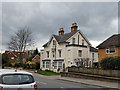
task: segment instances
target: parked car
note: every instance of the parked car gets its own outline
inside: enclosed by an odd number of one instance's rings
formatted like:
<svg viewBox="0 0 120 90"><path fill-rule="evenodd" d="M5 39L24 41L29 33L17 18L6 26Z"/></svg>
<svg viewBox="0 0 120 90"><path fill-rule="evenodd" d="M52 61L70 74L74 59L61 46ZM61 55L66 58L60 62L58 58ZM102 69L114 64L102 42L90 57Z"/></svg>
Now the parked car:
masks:
<svg viewBox="0 0 120 90"><path fill-rule="evenodd" d="M37 85L35 81L34 80L32 73L26 72L27 71L16 70L2 69L0 69L0 90L7 90L5 88L9 89L10 88L14 88L15 89L16 87L17 90L21 90L29 88L31 90L33 90L37 88Z"/></svg>

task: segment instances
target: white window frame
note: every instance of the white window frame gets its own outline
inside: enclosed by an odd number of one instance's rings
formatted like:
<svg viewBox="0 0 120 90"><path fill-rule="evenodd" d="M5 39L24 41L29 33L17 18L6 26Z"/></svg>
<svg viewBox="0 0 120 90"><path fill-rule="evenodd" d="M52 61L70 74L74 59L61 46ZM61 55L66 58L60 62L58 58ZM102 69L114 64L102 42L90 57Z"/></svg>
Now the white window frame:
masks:
<svg viewBox="0 0 120 90"><path fill-rule="evenodd" d="M115 54L116 53L116 49L114 47L112 48L106 48L106 54ZM111 49L114 49L114 52L111 52Z"/></svg>
<svg viewBox="0 0 120 90"><path fill-rule="evenodd" d="M45 68L50 68L50 61L43 61L43 63L42 67Z"/></svg>
<svg viewBox="0 0 120 90"><path fill-rule="evenodd" d="M58 69L58 68L62 69L63 66L63 62L61 61L54 61L54 69ZM61 64L60 65L60 63L61 63Z"/></svg>

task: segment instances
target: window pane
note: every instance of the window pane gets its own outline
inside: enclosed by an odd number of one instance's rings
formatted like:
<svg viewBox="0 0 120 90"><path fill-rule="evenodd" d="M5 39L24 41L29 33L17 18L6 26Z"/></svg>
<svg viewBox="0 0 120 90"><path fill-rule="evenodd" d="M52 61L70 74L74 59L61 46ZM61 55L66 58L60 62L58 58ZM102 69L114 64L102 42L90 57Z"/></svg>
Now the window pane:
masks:
<svg viewBox="0 0 120 90"><path fill-rule="evenodd" d="M72 44L75 44L75 38L72 39Z"/></svg>
<svg viewBox="0 0 120 90"><path fill-rule="evenodd" d="M92 59L94 59L94 53L92 53Z"/></svg>
<svg viewBox="0 0 120 90"><path fill-rule="evenodd" d="M54 41L53 39L53 45L57 44L56 43L55 39Z"/></svg>
<svg viewBox="0 0 120 90"><path fill-rule="evenodd" d="M43 68L45 68L45 61L43 61Z"/></svg>
<svg viewBox="0 0 120 90"><path fill-rule="evenodd" d="M107 47L106 52L107 53L109 53L109 49Z"/></svg>
<svg viewBox="0 0 120 90"><path fill-rule="evenodd" d="M82 51L80 50L78 50L78 57L82 57Z"/></svg>
<svg viewBox="0 0 120 90"><path fill-rule="evenodd" d="M47 58L49 58L49 51L45 52L47 53Z"/></svg>
<svg viewBox="0 0 120 90"><path fill-rule="evenodd" d="M82 40L82 45L84 45L84 40Z"/></svg>
<svg viewBox="0 0 120 90"><path fill-rule="evenodd" d="M24 74L26 75L22 74L15 74L17 75L11 74L7 74L9 75L3 75L2 80L3 85L4 84L11 85L26 84L33 83L34 81L33 77L30 75Z"/></svg>
<svg viewBox="0 0 120 90"><path fill-rule="evenodd" d="M46 68L50 68L49 67L50 62L46 62Z"/></svg>
<svg viewBox="0 0 120 90"><path fill-rule="evenodd" d="M55 56L55 51L53 51L53 59Z"/></svg>
<svg viewBox="0 0 120 90"><path fill-rule="evenodd" d="M110 48L110 53L115 53L115 48Z"/></svg>
<svg viewBox="0 0 120 90"><path fill-rule="evenodd" d="M59 57L61 57L61 50L58 50L59 54Z"/></svg>
<svg viewBox="0 0 120 90"><path fill-rule="evenodd" d="M60 68L61 70L62 66L62 62L58 62L58 68Z"/></svg>
<svg viewBox="0 0 120 90"><path fill-rule="evenodd" d="M57 69L57 62L54 62L54 69Z"/></svg>
<svg viewBox="0 0 120 90"><path fill-rule="evenodd" d="M11 59L14 59L14 57L11 57Z"/></svg>
<svg viewBox="0 0 120 90"><path fill-rule="evenodd" d="M115 48L107 48L106 51L106 53L115 53Z"/></svg>
<svg viewBox="0 0 120 90"><path fill-rule="evenodd" d="M79 34L78 36L78 46L79 44Z"/></svg>

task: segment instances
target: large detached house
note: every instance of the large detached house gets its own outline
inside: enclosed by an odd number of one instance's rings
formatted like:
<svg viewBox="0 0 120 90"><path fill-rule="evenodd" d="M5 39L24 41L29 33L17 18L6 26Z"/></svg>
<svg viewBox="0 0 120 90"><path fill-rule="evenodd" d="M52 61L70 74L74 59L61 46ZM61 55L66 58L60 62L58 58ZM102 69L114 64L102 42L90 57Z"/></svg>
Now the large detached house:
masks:
<svg viewBox="0 0 120 90"><path fill-rule="evenodd" d="M88 67L92 67L94 62L95 63L98 62L98 53L97 49L96 49L93 47L92 46L88 40L81 31L77 29L78 27L76 23L73 23L71 29L70 33L64 33L64 29L62 28L60 28L59 33L59 35L52 35L47 43L43 45L44 49L42 50L41 51L41 61L40 59L41 63L40 68L43 70L47 69L49 70L58 71L56 70L61 70L61 71L66 69L68 67L74 66L83 67L81 66Z"/></svg>
<svg viewBox="0 0 120 90"><path fill-rule="evenodd" d="M117 34L113 35L99 45L96 47L99 48L99 53L98 51L99 55L99 63L103 58L107 57L111 57L112 55L112 57L116 56L120 56L120 34Z"/></svg>

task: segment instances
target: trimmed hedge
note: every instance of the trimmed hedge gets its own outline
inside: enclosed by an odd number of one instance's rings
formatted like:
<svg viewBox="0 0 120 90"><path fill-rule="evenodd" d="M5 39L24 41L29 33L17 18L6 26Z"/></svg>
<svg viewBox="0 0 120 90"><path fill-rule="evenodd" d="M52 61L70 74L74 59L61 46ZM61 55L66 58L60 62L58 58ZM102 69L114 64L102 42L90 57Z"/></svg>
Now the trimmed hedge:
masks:
<svg viewBox="0 0 120 90"><path fill-rule="evenodd" d="M120 56L118 57L107 57L102 59L100 63L102 69L116 70L120 70Z"/></svg>

